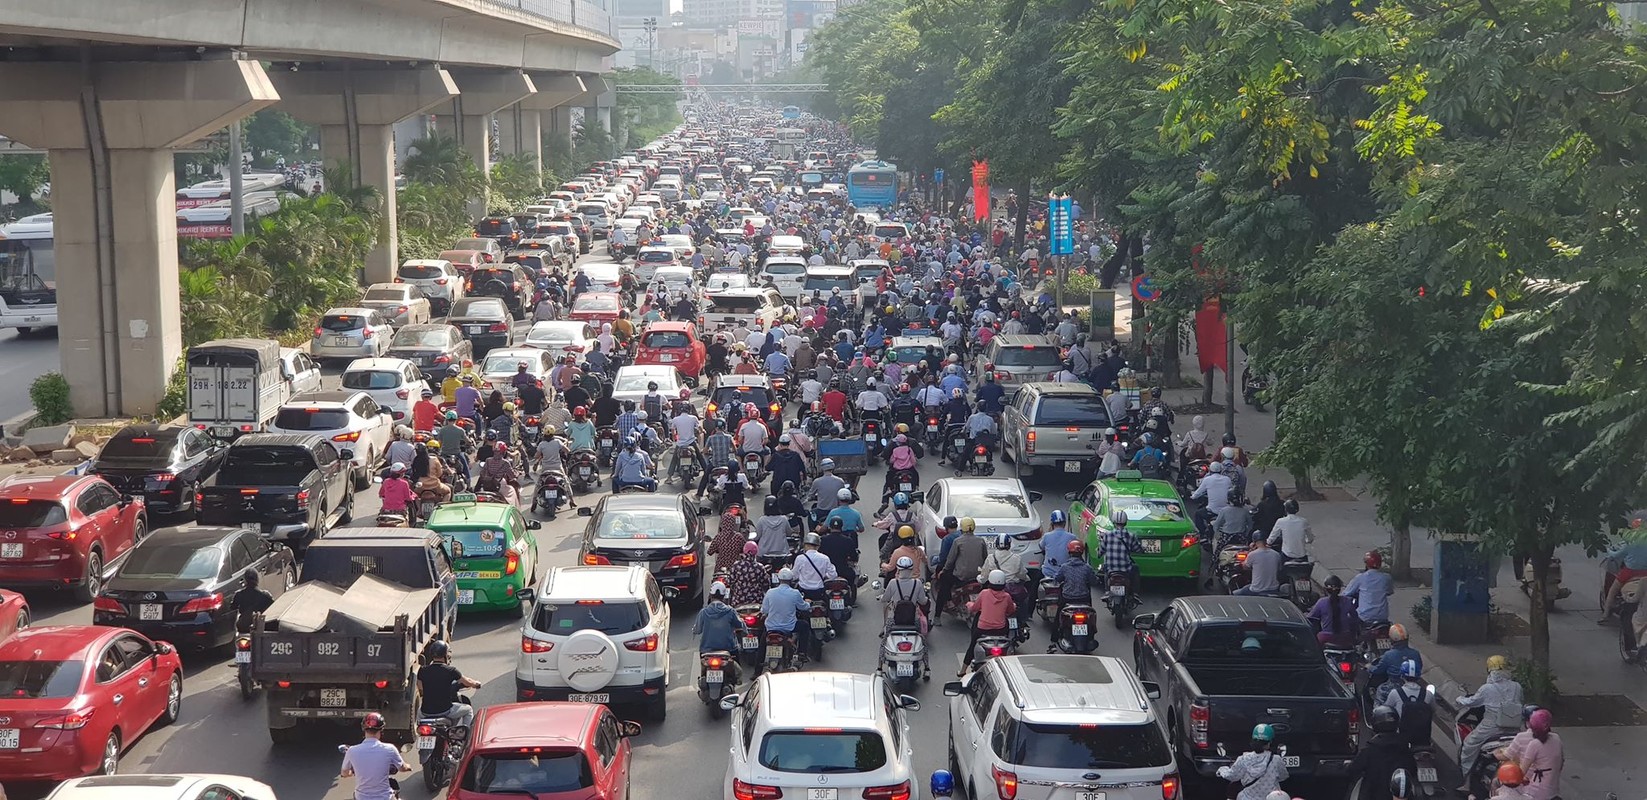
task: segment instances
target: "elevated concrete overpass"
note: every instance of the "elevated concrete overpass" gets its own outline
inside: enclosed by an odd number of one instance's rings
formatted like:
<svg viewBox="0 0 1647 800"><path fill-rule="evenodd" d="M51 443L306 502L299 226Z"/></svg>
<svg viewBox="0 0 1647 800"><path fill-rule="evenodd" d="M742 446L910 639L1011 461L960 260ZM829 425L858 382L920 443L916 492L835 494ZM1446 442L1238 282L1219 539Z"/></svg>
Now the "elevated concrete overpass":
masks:
<svg viewBox="0 0 1647 800"><path fill-rule="evenodd" d="M396 246L393 125L414 115L432 114L461 141L482 168L490 167L491 120L501 112L507 152L532 154L541 168L541 131L564 128L568 103L597 108L612 95L600 78L620 45L602 0L0 0L0 137L48 152L52 176L61 363L78 415L101 417L153 413L181 350L172 155L237 120L272 105L321 128L322 158L330 166L347 166L361 184L378 188L385 205L378 246L364 266L368 282L391 280L399 261Z"/></svg>

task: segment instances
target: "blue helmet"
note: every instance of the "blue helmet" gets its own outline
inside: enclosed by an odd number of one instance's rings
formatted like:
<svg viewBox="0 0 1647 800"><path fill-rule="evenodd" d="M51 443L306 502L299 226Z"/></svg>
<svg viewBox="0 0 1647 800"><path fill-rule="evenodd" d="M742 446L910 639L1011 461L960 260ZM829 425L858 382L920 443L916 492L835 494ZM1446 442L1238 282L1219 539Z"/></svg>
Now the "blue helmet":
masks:
<svg viewBox="0 0 1647 800"><path fill-rule="evenodd" d="M909 494L904 492L897 492L892 499L894 507L905 508L909 506L911 500Z"/></svg>
<svg viewBox="0 0 1647 800"><path fill-rule="evenodd" d="M940 769L932 773L930 784L931 794L935 797L945 797L953 795L954 789L954 777L948 770Z"/></svg>
<svg viewBox="0 0 1647 800"><path fill-rule="evenodd" d="M1405 678L1417 678L1420 674L1419 666L1416 660L1410 659L1406 659L1401 662L1400 667L1400 674Z"/></svg>
<svg viewBox="0 0 1647 800"><path fill-rule="evenodd" d="M1050 522L1054 525L1061 525L1067 523L1067 515L1062 509L1054 509L1050 515Z"/></svg>

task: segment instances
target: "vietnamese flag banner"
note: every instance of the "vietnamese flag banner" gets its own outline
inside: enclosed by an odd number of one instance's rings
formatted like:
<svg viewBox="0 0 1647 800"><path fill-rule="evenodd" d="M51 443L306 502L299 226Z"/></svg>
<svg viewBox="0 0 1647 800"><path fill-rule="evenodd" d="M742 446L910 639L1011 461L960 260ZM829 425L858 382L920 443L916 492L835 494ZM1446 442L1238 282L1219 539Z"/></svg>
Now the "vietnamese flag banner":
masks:
<svg viewBox="0 0 1647 800"><path fill-rule="evenodd" d="M987 219L990 214L991 207L988 183L988 170L987 161L974 161L972 169L974 214L975 221Z"/></svg>
<svg viewBox="0 0 1647 800"><path fill-rule="evenodd" d="M1200 369L1203 373L1216 368L1228 371L1228 344L1226 323L1218 298L1208 298L1194 317L1197 351Z"/></svg>

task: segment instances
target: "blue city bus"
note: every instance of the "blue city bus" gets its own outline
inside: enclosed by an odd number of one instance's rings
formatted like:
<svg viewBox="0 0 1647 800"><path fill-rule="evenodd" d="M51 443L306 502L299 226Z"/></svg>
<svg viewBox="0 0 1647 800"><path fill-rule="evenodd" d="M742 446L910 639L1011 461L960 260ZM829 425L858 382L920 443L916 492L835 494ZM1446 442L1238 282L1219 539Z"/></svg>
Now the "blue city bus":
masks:
<svg viewBox="0 0 1647 800"><path fill-rule="evenodd" d="M889 208L895 205L898 194L898 174L896 165L883 161L865 161L850 168L847 177L847 194L849 202L856 208L880 207Z"/></svg>
<svg viewBox="0 0 1647 800"><path fill-rule="evenodd" d="M785 106L782 110L782 118L786 120L795 120L800 118L801 112L797 106L789 105L791 106Z"/></svg>

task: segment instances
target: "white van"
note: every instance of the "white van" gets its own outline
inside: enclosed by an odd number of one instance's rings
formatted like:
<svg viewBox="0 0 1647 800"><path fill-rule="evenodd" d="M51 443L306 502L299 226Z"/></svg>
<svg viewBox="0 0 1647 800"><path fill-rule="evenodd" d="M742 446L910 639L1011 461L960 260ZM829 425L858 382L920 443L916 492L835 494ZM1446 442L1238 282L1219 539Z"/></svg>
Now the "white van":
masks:
<svg viewBox="0 0 1647 800"><path fill-rule="evenodd" d="M770 283L785 298L791 300L799 296L807 276L807 265L805 259L797 255L773 255L768 257L759 275L759 280L763 283Z"/></svg>

